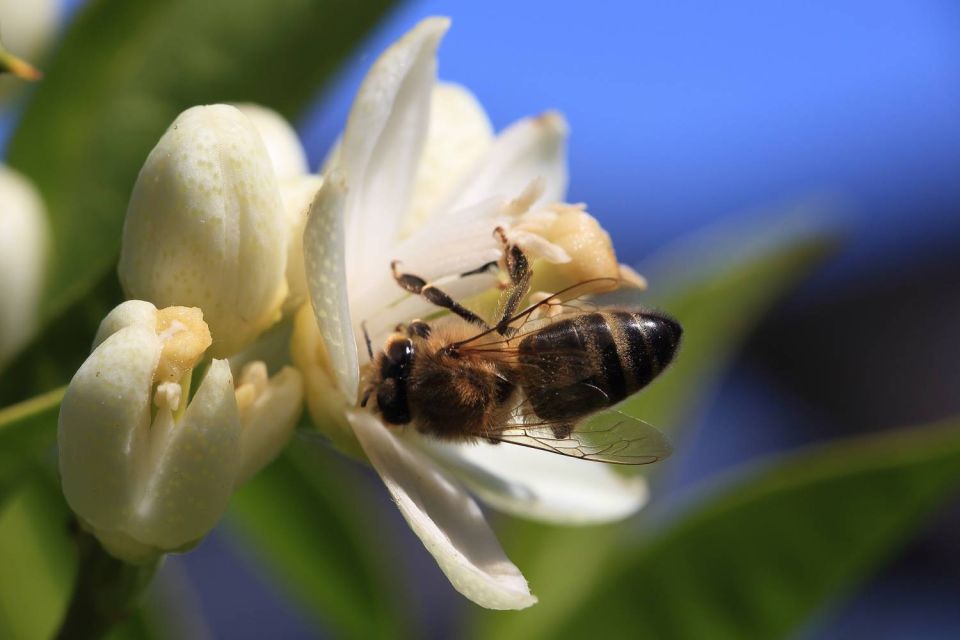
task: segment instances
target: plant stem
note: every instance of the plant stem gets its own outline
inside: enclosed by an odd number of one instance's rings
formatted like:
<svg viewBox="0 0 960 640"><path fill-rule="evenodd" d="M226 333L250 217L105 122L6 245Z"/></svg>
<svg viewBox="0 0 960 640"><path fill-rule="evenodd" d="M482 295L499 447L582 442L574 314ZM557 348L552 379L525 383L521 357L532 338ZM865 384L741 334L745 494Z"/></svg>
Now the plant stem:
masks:
<svg viewBox="0 0 960 640"><path fill-rule="evenodd" d="M159 561L155 561L145 565L131 565L115 558L107 553L93 536L83 530L77 533L79 560L78 573L70 603L64 620L56 637L63 640L100 638L132 612L138 603L141 595L156 571Z"/></svg>

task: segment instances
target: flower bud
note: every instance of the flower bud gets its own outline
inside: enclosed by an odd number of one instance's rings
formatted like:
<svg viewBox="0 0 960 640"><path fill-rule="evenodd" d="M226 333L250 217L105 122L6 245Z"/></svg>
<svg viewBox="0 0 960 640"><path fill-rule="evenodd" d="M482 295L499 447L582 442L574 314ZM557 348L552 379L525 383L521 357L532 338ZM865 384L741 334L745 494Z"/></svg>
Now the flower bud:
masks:
<svg viewBox="0 0 960 640"><path fill-rule="evenodd" d="M324 339L318 327L310 304L306 302L294 316L294 327L291 342L291 352L293 363L302 374L308 412L316 429L343 452L361 459L365 457L350 425L345 416L347 401L338 389L336 378Z"/></svg>
<svg viewBox="0 0 960 640"><path fill-rule="evenodd" d="M29 340L36 324L45 263L48 246L48 232L45 207L37 191L27 179L10 169L0 166L0 301L0 366Z"/></svg>
<svg viewBox="0 0 960 640"><path fill-rule="evenodd" d="M2 37L2 48L10 52L3 57L5 66L27 65L24 69L9 69L21 76L5 75L0 76L0 100L8 99L24 88L23 77L30 78L31 64L41 62L53 41L61 16L62 6L58 0L0 0L0 30Z"/></svg>
<svg viewBox="0 0 960 640"><path fill-rule="evenodd" d="M291 367L285 367L273 377L268 377L267 366L262 362L256 361L246 365L240 375L236 393L241 423L240 456L241 462L234 485L239 486L278 455L290 438L302 411L303 399L303 382L299 371Z"/></svg>
<svg viewBox="0 0 960 640"><path fill-rule="evenodd" d="M295 131L291 126L281 115L266 107L251 103L243 103L233 105L248 117L260 135L266 147L276 174L281 181L291 178L295 178L308 173L308 167L306 154Z"/></svg>
<svg viewBox="0 0 960 640"><path fill-rule="evenodd" d="M190 108L178 117L151 152L138 177L127 211L118 273L124 288L130 298L148 300L160 307L178 305L200 307L213 335L212 356L223 357L238 352L278 319L287 288L285 278L288 227L278 184L266 147L251 121L233 106L213 105Z"/></svg>
<svg viewBox="0 0 960 640"><path fill-rule="evenodd" d="M227 360L213 360L194 396L189 398L192 373L212 340L199 308L175 307L158 310L148 302L133 300L120 305L103 320L91 353L72 380L62 401L58 429L59 464L65 498L85 528L89 529L112 555L129 562L146 562L161 553L189 548L210 531L223 513L234 488L275 456L290 435L302 401L299 374L284 372L269 381L260 363L236 391Z"/></svg>

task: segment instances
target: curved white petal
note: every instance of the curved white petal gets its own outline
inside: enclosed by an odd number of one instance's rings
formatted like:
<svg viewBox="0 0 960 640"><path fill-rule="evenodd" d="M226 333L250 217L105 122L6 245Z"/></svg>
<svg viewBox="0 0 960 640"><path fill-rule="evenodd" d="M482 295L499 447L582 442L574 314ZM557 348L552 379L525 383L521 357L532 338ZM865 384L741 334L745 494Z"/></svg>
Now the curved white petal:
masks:
<svg viewBox="0 0 960 640"><path fill-rule="evenodd" d="M177 424L160 424L165 419L160 413L151 427L149 460L142 467L141 491L131 518L130 533L138 541L166 549L177 548L201 538L209 532L223 514L232 491L239 464L240 425L231 372L227 360L214 360L195 395Z"/></svg>
<svg viewBox="0 0 960 640"><path fill-rule="evenodd" d="M297 177L308 172L308 166L306 154L294 129L280 114L266 107L252 103L239 103L233 105L248 117L260 135L265 145L276 174L279 180Z"/></svg>
<svg viewBox="0 0 960 640"><path fill-rule="evenodd" d="M522 609L533 605L538 600L530 592L525 579L513 563L507 558L478 506L461 488L446 477L422 454L402 444L372 415L363 411L350 411L349 418L369 459L380 475L411 528L418 536L456 589L475 603L490 609Z"/></svg>
<svg viewBox="0 0 960 640"><path fill-rule="evenodd" d="M157 318L157 309L153 304L140 300L127 300L110 311L100 324L91 349L95 350L102 342L115 333L128 326L139 326L156 332Z"/></svg>
<svg viewBox="0 0 960 640"><path fill-rule="evenodd" d="M136 474L146 454L147 440L151 417L152 383L162 350L162 342L152 328L134 325L123 328L108 337L92 352L71 381L61 404L58 425L59 465L64 494L71 508L94 527L110 530L123 529L136 491Z"/></svg>
<svg viewBox="0 0 960 640"><path fill-rule="evenodd" d="M428 133L416 176L410 206L404 219L402 233L410 234L439 212L438 208L491 147L494 138L492 125L482 106L473 94L462 86L450 83L437 83L432 92Z"/></svg>
<svg viewBox="0 0 960 640"><path fill-rule="evenodd" d="M442 284L445 291L459 301L496 286L497 280L496 273L479 274L466 278L456 278L460 274L501 258L501 248L492 231L497 227L511 222L504 212L509 203L505 199L492 198L467 208L440 217L391 249L389 260L398 260L402 271L413 273L430 281L454 277ZM397 324L418 317L424 317L435 311L435 307L422 298L403 291L392 278L389 267L385 266L381 272L372 274L363 292L351 295L352 310L358 320L365 320L372 337L377 337Z"/></svg>
<svg viewBox="0 0 960 640"><path fill-rule="evenodd" d="M374 64L362 84L353 104L344 134L338 165L350 187L345 210L347 229L347 252L350 262L348 274L355 288L368 272L389 264L384 257L386 250L395 239L409 201L415 175L427 132L431 92L436 78L436 49L449 24L449 19L431 18L423 21L388 49Z"/></svg>
<svg viewBox="0 0 960 640"><path fill-rule="evenodd" d="M307 296L307 291L303 252L303 234L310 207L323 182L323 177L316 175L308 174L285 180L280 185L289 228L289 235L286 274L288 293L283 305L284 315L290 315L300 308Z"/></svg>
<svg viewBox="0 0 960 640"><path fill-rule="evenodd" d="M427 450L455 473L474 494L492 507L515 516L559 524L591 524L620 520L633 514L645 505L649 496L647 480L641 476L627 476L604 464L580 460L509 444L478 443L470 445L448 445L415 436L417 445Z"/></svg>
<svg viewBox="0 0 960 640"><path fill-rule="evenodd" d="M492 147L447 203L445 208L460 208L493 196L503 196L508 197L521 192L534 180L541 177L545 182L545 190L536 203L563 201L566 192L568 176L567 171L566 148L568 128L563 116L555 112L548 112L538 116L518 121L499 134Z"/></svg>
<svg viewBox="0 0 960 640"><path fill-rule="evenodd" d="M335 174L328 176L312 204L304 232L303 249L307 285L314 314L341 392L350 400L356 397L359 378L357 349L351 322L351 314L347 294L343 212L347 187L341 175Z"/></svg>

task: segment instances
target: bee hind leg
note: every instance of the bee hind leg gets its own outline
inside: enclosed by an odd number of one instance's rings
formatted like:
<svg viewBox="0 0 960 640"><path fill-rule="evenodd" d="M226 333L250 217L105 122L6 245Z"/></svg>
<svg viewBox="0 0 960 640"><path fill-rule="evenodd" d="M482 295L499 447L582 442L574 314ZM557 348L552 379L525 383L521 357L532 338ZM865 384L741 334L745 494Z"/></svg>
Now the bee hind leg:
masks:
<svg viewBox="0 0 960 640"><path fill-rule="evenodd" d="M555 439L568 439L574 430L574 425L570 423L563 423L561 424L556 424L551 426L551 430Z"/></svg>

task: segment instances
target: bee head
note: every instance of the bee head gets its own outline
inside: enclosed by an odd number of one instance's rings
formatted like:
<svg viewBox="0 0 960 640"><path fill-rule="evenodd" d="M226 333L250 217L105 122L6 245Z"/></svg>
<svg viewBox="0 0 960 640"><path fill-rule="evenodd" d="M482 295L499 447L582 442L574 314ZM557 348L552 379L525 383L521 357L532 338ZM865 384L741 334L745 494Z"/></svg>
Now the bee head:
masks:
<svg viewBox="0 0 960 640"><path fill-rule="evenodd" d="M376 391L377 407L385 422L392 424L406 424L411 420L407 397L406 381L414 356L413 341L408 337L394 334L388 341L382 353L378 356L376 365L379 373L379 383L375 385Z"/></svg>

